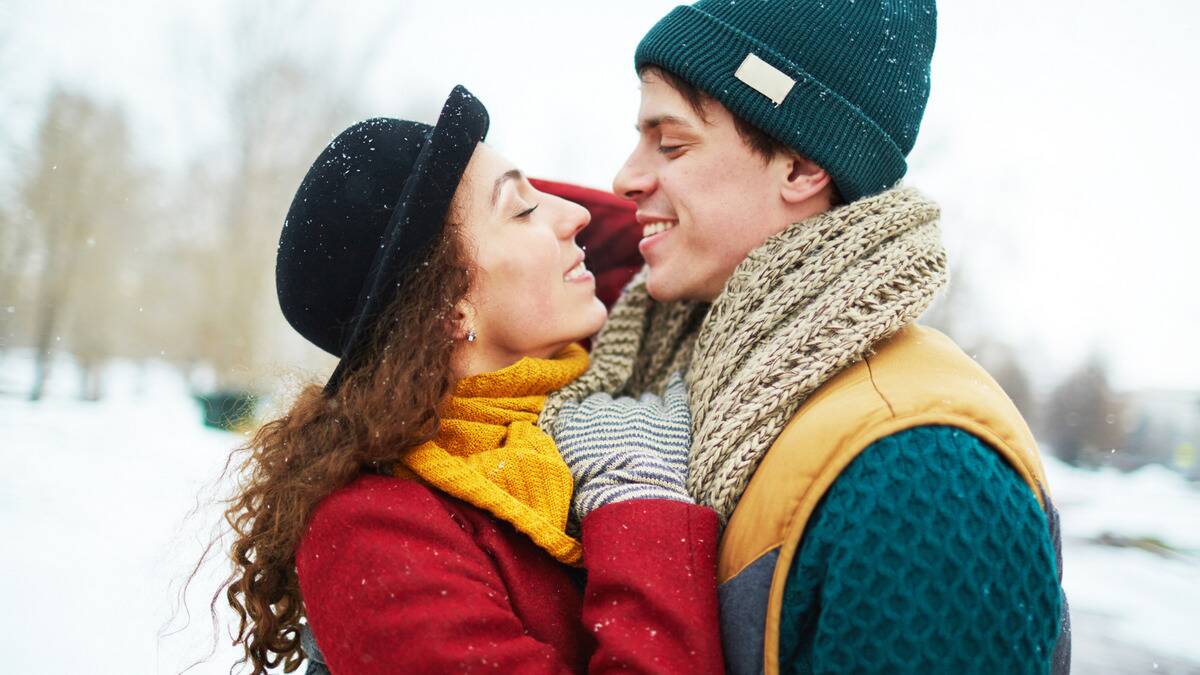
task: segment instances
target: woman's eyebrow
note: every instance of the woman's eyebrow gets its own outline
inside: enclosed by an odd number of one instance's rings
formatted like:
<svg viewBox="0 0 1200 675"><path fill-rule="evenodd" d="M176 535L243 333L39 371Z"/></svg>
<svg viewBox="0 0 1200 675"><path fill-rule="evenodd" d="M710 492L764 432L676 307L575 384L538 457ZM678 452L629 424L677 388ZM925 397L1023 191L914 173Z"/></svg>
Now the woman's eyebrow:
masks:
<svg viewBox="0 0 1200 675"><path fill-rule="evenodd" d="M500 191L505 183L510 180L523 180L525 175L518 169L512 169L500 175L494 183L491 198L491 204L494 209L496 206Z"/></svg>

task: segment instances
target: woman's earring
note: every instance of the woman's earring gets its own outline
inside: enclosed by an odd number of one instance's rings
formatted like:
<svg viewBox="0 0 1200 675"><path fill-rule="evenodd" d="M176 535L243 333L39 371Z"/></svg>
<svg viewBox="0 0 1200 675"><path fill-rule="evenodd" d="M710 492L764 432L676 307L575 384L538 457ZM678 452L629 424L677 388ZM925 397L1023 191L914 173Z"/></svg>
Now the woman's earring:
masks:
<svg viewBox="0 0 1200 675"><path fill-rule="evenodd" d="M466 338L467 342L471 343L475 342L477 338L477 334L475 330L472 329L468 331Z"/></svg>

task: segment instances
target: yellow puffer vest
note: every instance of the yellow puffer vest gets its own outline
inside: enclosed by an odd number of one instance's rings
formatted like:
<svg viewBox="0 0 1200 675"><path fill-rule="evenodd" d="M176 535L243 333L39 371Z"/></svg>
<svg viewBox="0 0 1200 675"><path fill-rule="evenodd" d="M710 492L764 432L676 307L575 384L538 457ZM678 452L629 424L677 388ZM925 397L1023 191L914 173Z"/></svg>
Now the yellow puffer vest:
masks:
<svg viewBox="0 0 1200 675"><path fill-rule="evenodd" d="M928 424L958 427L982 439L1019 473L1045 510L1046 477L1033 436L1019 412L994 379L943 334L929 328L910 326L879 346L874 354L830 379L802 405L765 456L728 522L719 549L718 580L722 585L723 632L731 672L778 673L779 628L783 594L791 564L811 514L840 473L870 444L893 433ZM762 611L765 599L765 623L753 616Z"/></svg>

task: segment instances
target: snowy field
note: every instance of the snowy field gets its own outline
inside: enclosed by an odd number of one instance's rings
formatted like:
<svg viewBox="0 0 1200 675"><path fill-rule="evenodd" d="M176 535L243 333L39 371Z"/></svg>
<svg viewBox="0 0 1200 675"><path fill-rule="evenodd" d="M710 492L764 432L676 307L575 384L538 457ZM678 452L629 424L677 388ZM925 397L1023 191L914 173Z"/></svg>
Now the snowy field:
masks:
<svg viewBox="0 0 1200 675"><path fill-rule="evenodd" d="M220 554L198 574L183 609L177 609L181 586L211 536L220 514L212 499L223 487L214 483L227 455L242 437L202 427L198 408L177 376L163 366L117 367L110 378L108 396L98 404L74 400L74 380L63 367L46 401L33 405L24 400L30 367L25 359L0 361L0 459L6 469L0 477L0 592L0 640L6 673L115 675L177 673L198 661L189 673L227 673L236 655L214 631L207 603L223 572ZM1075 673L1200 673L1200 490L1163 469L1149 468L1127 475L1076 470L1047 458L1051 486L1064 523L1065 583L1074 616Z"/></svg>

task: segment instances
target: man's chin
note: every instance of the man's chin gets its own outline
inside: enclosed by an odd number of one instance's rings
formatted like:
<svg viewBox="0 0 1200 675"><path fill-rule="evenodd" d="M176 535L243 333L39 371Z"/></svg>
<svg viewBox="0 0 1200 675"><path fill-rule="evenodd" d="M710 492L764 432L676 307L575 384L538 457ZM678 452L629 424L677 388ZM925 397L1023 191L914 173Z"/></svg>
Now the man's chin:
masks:
<svg viewBox="0 0 1200 675"><path fill-rule="evenodd" d="M710 293L705 290L705 279L693 278L671 273L662 266L648 265L649 272L647 276L646 285L649 295L658 302L695 301L712 303L721 292Z"/></svg>
<svg viewBox="0 0 1200 675"><path fill-rule="evenodd" d="M659 302L670 302L687 299L686 286L679 277L670 275L660 266L649 266L649 272L647 276L646 286L649 294L653 299Z"/></svg>

